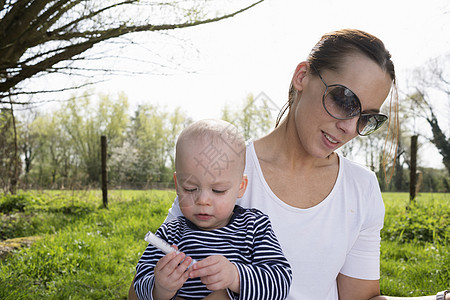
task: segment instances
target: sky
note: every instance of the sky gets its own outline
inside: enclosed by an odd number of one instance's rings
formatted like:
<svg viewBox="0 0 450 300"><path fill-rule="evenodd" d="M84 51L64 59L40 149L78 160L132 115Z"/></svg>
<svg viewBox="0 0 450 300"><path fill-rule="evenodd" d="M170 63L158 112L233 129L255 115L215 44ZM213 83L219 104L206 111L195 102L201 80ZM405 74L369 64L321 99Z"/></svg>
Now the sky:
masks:
<svg viewBox="0 0 450 300"><path fill-rule="evenodd" d="M223 106L240 107L248 94L257 95L263 91L278 108L285 103L290 80L297 64L306 59L310 50L324 33L343 28L356 28L364 30L380 38L391 53L396 68L400 89L405 89L408 76L414 69L423 65L427 60L450 52L450 2L446 0L419 1L415 0L382 0L372 1L350 0L266 0L253 8L230 19L211 24L174 31L171 36L141 35L133 37L143 45L123 49L124 53L139 60L155 60L172 67L158 72L166 74L122 76L110 76L106 82L95 86L95 91L112 94L122 91L126 93L133 109L139 104L151 103L166 107L170 110L179 107L195 120L206 118L220 118ZM117 62L117 66L131 70L141 70L149 66L137 62ZM434 166L441 167L438 160ZM174 62L166 63L171 58Z"/></svg>
<svg viewBox="0 0 450 300"><path fill-rule="evenodd" d="M220 116L220 110L226 102L230 105L241 103L249 93L256 95L263 91L281 107L286 100L287 91L293 71L298 63L306 58L310 50L324 33L343 28L358 28L369 32L382 39L392 55L400 80L415 68L425 63L428 59L450 51L450 1L385 0L371 1L339 1L267 0L250 10L233 18L213 24L205 25L177 32L180 37L186 39L198 52L190 48L186 48L187 55L183 54L176 58L177 50L172 53L182 68L191 72L176 71L164 76L134 76L114 78L105 85L110 89L124 91L133 102L142 103L148 102L179 106L195 119ZM175 43L171 39L168 44Z"/></svg>

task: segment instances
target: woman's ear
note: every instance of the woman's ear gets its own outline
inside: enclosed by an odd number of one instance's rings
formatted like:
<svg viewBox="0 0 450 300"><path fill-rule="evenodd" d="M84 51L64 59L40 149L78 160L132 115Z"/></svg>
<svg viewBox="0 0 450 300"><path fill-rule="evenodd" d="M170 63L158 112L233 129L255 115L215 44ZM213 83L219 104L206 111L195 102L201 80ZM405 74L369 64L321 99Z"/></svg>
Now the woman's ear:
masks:
<svg viewBox="0 0 450 300"><path fill-rule="evenodd" d="M309 67L310 67L308 62L305 61L298 64L294 73L292 80L292 84L295 89L299 91L303 91L304 80L309 71Z"/></svg>

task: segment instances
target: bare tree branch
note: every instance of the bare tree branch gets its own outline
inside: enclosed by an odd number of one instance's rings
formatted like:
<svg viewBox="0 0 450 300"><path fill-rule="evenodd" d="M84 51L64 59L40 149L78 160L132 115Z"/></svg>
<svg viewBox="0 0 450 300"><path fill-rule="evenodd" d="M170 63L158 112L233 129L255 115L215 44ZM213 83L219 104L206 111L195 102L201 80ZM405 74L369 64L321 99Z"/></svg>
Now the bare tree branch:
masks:
<svg viewBox="0 0 450 300"><path fill-rule="evenodd" d="M450 139L442 129L442 123L440 124L436 115L439 111L436 107L436 93L431 93L434 91L440 91L446 93L447 97L450 95L450 88L449 81L446 77L445 70L445 61L442 57L431 60L422 68L416 74L416 85L415 92L408 97L422 113L421 117L426 120L430 126L433 136L430 140L436 147L443 158L442 162L450 175Z"/></svg>
<svg viewBox="0 0 450 300"><path fill-rule="evenodd" d="M142 32L164 32L169 30L185 28L216 22L233 17L255 6L264 0L259 0L241 9L215 17L196 19L199 14L195 5L190 9L182 7L197 3L190 1L176 1L164 3L147 0L125 0L105 5L105 1L67 0L18 0L11 1L9 6L5 1L0 2L1 7L0 34L0 99L12 95L17 95L24 89L17 89L12 94L11 89L16 88L26 80L41 74L56 72L66 69L70 69L69 65L56 66L63 62L72 62L85 60L82 54L99 43L117 38L131 33ZM172 15L168 15L168 19L185 19L180 22L158 22L159 15L146 15L156 20L152 23L145 20L127 19L127 14L117 14L119 8L124 11L130 5L137 7L153 7L154 9L169 8L173 9ZM189 11L186 15L177 15L177 11ZM203 1L203 3L214 1Z"/></svg>

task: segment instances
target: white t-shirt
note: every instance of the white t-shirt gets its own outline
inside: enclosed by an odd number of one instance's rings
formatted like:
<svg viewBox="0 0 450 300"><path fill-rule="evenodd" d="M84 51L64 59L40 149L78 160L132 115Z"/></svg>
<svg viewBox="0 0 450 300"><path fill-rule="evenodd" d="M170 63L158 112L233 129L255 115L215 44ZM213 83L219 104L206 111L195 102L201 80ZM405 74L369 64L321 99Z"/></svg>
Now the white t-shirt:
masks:
<svg viewBox="0 0 450 300"><path fill-rule="evenodd" d="M288 299L306 299L310 300L319 299L338 300L336 277L340 273L355 278L371 280L379 280L380 240L380 231L383 227L384 213L384 206L378 182L374 173L364 167L339 156L339 171L336 183L329 195L321 202L315 206L307 209L296 208L286 204L272 192L265 180L252 142L247 147L245 173L248 177L248 187L243 197L236 202L240 206L257 208L269 216L272 223L273 229L290 264L293 272L293 279ZM182 214L176 198L166 221Z"/></svg>

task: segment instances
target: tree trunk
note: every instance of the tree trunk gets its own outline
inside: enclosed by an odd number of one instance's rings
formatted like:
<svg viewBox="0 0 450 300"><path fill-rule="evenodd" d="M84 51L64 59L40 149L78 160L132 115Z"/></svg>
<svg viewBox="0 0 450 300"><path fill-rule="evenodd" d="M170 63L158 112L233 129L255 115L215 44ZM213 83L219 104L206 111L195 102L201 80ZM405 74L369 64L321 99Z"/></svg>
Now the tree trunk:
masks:
<svg viewBox="0 0 450 300"><path fill-rule="evenodd" d="M10 106L11 106L10 112L11 111L12 122L14 134L14 155L12 163L12 167L10 179L10 193L14 195L17 191L17 186L19 182L19 180L20 170L19 172L20 162L19 164L20 158L18 148L17 135L17 131L14 113L12 101L11 102Z"/></svg>

